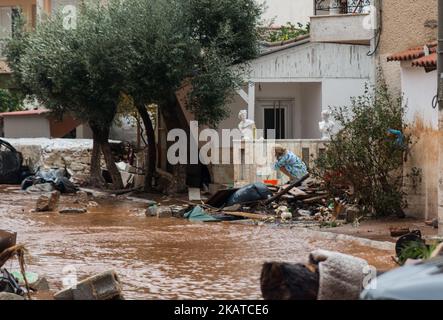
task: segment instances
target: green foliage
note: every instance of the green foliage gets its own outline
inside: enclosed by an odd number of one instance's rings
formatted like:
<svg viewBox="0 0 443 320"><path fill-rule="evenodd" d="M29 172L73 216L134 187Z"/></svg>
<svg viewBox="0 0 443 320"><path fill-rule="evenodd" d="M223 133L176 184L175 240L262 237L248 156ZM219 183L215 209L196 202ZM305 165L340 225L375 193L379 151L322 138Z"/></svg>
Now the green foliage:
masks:
<svg viewBox="0 0 443 320"><path fill-rule="evenodd" d="M305 25L297 22L297 26L289 22L277 30L272 31L266 36L265 40L271 42L280 42L298 38L303 35L306 35L310 33L310 25L309 23Z"/></svg>
<svg viewBox="0 0 443 320"><path fill-rule="evenodd" d="M426 260L430 258L433 252L436 248L436 245L427 245L422 242L418 241L410 241L403 246L400 254L397 261L401 266L409 259L421 259Z"/></svg>
<svg viewBox="0 0 443 320"><path fill-rule="evenodd" d="M316 167L313 172L323 180L330 191L334 194L340 193L340 186L349 186L351 191L351 199L357 203L367 212L380 216L395 214L401 216L405 205L404 194L402 190L402 184L403 176L402 171L403 157L410 144L410 138L405 132L405 127L403 120L405 109L400 99L393 99L389 93L384 81L380 80L372 93L367 89L364 95L354 98L351 106L334 108L332 114L337 124L341 129L332 139L325 153L316 160ZM404 135L403 143L398 143L395 137L388 133L389 128L401 131Z"/></svg>
<svg viewBox="0 0 443 320"><path fill-rule="evenodd" d="M0 112L6 112L22 110L23 108L23 98L19 93L6 89L0 89Z"/></svg>
<svg viewBox="0 0 443 320"><path fill-rule="evenodd" d="M126 50L126 55L122 60L126 65L123 89L138 104L156 104L161 108L168 108L171 98L184 83L188 83L192 88L190 93L188 106L200 123L215 126L229 114L225 104L241 82L240 72L242 68L232 68L233 64L255 57L258 52L258 38L257 27L261 11L253 0L192 0L188 1L170 0L153 1L143 0L133 0L125 7L125 11L121 12L122 17L114 28L123 28L132 36L124 39L122 44Z"/></svg>
<svg viewBox="0 0 443 320"><path fill-rule="evenodd" d="M68 28L64 27L65 17L60 14L55 15L42 24L34 32L28 32L24 29L13 38L8 45L7 56L17 84L22 92L32 94L46 107L58 114L62 114L68 112L85 121L92 122L105 128L110 126L115 114L120 93L120 85L123 71L119 61L125 49L116 45L123 34L112 28L112 12L104 9L97 5L85 5L77 17L76 28Z"/></svg>
<svg viewBox="0 0 443 320"><path fill-rule="evenodd" d="M258 52L258 36L257 27L262 9L253 0L133 0L129 1L111 0L107 6L85 3L78 12L76 29L65 29L62 24L67 19L60 14L52 17L33 32L27 32L23 27L8 45L8 59L21 92L35 95L41 103L58 114L69 112L81 120L97 122L104 127L109 126L118 109L122 94L130 96L137 105L157 104L160 108L165 107L185 80L189 80L192 87L189 106L201 123L215 125L227 115L226 102L240 83L240 68L233 70L232 65L255 57Z"/></svg>
<svg viewBox="0 0 443 320"><path fill-rule="evenodd" d="M240 63L256 57L259 49L258 44L259 37L258 26L260 17L264 7L257 4L255 0L189 0L180 2L185 2L183 11L188 25L193 27L190 30L193 38L197 39L204 49L217 47L220 55L226 58L230 58L233 63Z"/></svg>

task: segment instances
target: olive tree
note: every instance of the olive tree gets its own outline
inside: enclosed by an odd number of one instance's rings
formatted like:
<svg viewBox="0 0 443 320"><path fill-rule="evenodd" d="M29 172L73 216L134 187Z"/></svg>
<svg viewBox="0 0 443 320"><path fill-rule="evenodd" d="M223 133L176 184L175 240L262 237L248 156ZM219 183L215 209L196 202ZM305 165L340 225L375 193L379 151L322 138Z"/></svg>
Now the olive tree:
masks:
<svg viewBox="0 0 443 320"><path fill-rule="evenodd" d="M127 31L128 36L124 43L127 55L124 61L126 68L124 91L134 99L134 103L143 121L146 131L148 146L145 187L150 188L156 165L155 133L146 106L152 104L158 105L160 113L174 112L176 104L175 93L186 80L192 88L188 97L188 107L200 123L215 126L230 113L225 104L241 83L241 68L231 68L235 64L240 64L256 56L258 52L258 26L262 8L256 5L255 0L134 0L127 4L122 12L128 18Z"/></svg>
<svg viewBox="0 0 443 320"><path fill-rule="evenodd" d="M113 11L97 5L84 5L79 9L79 13L75 17L75 23L71 25L64 14L57 14L38 26L35 31L28 31L24 28L20 28L7 46L7 58L12 70L16 84L23 93L36 97L39 102L58 116L68 113L89 124L92 130L94 143L91 164L91 183L96 184L103 182L100 167L100 151L102 152L115 188L122 188L122 180L113 158L108 140L109 131L115 115L121 91L123 70L119 60L125 49L118 45L123 33L113 28Z"/></svg>

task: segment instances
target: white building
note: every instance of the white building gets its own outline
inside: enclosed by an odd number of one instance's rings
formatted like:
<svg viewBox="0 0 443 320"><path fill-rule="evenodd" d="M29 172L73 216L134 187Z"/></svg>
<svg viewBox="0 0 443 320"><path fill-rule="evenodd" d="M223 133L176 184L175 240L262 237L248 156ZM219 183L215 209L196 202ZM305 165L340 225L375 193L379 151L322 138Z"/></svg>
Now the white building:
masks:
<svg viewBox="0 0 443 320"><path fill-rule="evenodd" d="M436 218L438 213L439 161L438 157L439 151L438 138L440 134L438 126L437 85L437 46L437 42L416 47L388 56L388 61L392 62L399 61L401 66L401 90L403 94L403 100L406 107L406 120L409 127L408 131L412 136L413 142L409 156L404 168L404 174L406 178L404 183L408 196L408 207L406 211L408 215L428 219Z"/></svg>
<svg viewBox="0 0 443 320"><path fill-rule="evenodd" d="M299 23L305 24L309 22L309 17L314 14L314 7L313 0L257 0L259 4L264 4L265 10L264 9L263 19L267 22L273 22L275 26L285 25L288 21L294 24Z"/></svg>

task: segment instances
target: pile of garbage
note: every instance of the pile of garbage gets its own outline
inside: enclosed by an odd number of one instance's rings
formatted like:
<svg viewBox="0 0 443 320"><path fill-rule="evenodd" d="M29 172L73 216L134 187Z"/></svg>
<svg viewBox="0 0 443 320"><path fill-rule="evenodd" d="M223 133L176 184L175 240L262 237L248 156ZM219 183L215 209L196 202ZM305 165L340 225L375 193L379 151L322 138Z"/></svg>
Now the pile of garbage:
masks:
<svg viewBox="0 0 443 320"><path fill-rule="evenodd" d="M30 192L51 192L56 190L62 193L75 193L79 190L78 186L73 183L70 179L71 175L66 168L64 169L39 169L35 174L28 177L22 181L21 185L21 189Z"/></svg>
<svg viewBox="0 0 443 320"><path fill-rule="evenodd" d="M335 198L319 183L307 175L297 181L281 186L268 185L258 182L239 188L222 189L215 193L204 203L194 204L189 201L189 207L180 211L175 214L191 220L206 221L219 221L243 219L249 219L269 222L296 223L300 224L333 227L345 222L353 223L359 220L361 215L359 208L347 202L346 196Z"/></svg>

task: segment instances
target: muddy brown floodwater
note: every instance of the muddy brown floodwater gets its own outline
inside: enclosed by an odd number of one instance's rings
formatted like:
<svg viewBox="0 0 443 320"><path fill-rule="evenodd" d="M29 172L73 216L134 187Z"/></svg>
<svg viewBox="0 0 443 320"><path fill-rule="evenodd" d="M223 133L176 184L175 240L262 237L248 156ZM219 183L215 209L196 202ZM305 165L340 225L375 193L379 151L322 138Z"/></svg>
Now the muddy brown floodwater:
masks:
<svg viewBox="0 0 443 320"><path fill-rule="evenodd" d="M149 218L144 215L144 204L126 200L98 200L100 206L89 209L89 213L67 217L56 213L31 213L37 196L23 193L15 188L1 187L0 192L0 228L18 231L18 242L24 244L29 252L27 258L28 270L46 276L52 290L62 289L63 277L70 276L74 266L78 279L110 269L116 270L123 284L125 298L130 299L261 299L259 279L262 263L266 261L305 262L310 251L319 248L334 250L355 255L366 259L377 268L385 269L393 267L389 252L363 247L348 241L334 241L318 239L309 233L294 229L265 226L256 226L233 223L192 223L176 218L165 219ZM6 268L15 269L16 261L6 263ZM71 197L62 196L62 203L72 201Z"/></svg>

